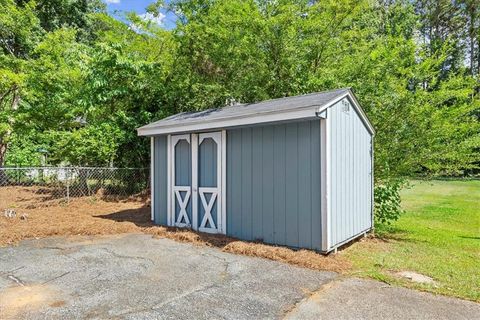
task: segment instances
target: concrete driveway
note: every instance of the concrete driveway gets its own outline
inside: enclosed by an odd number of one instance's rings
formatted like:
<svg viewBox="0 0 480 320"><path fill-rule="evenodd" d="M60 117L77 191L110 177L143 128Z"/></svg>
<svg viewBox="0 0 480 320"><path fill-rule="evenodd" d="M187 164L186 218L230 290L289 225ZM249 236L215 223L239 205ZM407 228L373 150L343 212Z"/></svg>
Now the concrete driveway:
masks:
<svg viewBox="0 0 480 320"><path fill-rule="evenodd" d="M86 319L266 319L276 318L307 319L478 319L480 312L480 304L389 286L379 282L342 277L334 273L309 270L262 259L224 253L214 248L198 247L165 239L154 239L149 235L130 234L118 236L66 239L62 238L51 238L25 241L15 247L0 248L0 318L5 319Z"/></svg>

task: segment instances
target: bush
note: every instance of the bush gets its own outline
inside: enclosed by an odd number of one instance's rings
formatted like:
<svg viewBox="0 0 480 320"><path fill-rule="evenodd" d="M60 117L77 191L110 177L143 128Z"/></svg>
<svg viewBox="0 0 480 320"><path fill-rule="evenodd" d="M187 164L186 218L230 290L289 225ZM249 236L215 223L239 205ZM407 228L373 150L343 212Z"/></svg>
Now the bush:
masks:
<svg viewBox="0 0 480 320"><path fill-rule="evenodd" d="M397 220L404 211L401 207L400 191L406 182L399 180L386 180L375 183L374 194L374 213L375 223L388 224L389 226L392 222Z"/></svg>

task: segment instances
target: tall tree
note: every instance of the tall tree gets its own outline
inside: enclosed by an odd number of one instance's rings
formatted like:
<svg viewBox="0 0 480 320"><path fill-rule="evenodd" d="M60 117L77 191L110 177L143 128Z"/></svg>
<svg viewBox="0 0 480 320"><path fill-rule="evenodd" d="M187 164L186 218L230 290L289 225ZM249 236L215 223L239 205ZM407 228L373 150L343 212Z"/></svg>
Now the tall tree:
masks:
<svg viewBox="0 0 480 320"><path fill-rule="evenodd" d="M466 27L466 31L469 50L468 54L469 54L468 58L470 65L470 71L472 75L476 76L480 75L480 0L463 0L462 2L463 12L466 17L467 22Z"/></svg>
<svg viewBox="0 0 480 320"><path fill-rule="evenodd" d="M12 0L0 0L0 111L0 167L4 165L5 158L15 121L15 116L21 102L22 93L24 89L23 86L29 63L29 58L32 50L42 35L42 30L40 26L39 21L34 11L34 2L27 2L23 6L19 6Z"/></svg>

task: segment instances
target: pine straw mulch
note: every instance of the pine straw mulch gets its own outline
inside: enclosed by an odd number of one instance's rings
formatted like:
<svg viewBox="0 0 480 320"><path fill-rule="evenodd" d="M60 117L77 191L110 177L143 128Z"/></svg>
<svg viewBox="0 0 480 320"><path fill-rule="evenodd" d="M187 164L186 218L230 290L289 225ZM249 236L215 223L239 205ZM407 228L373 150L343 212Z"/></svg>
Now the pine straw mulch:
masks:
<svg viewBox="0 0 480 320"><path fill-rule="evenodd" d="M316 270L326 270L340 272L345 272L351 269L351 263L340 255L333 255L325 256L310 250L295 250L288 248L238 240L224 236L207 234L184 229L172 228L153 225L150 221L150 209L148 201L145 197L132 197L124 199L92 198L78 198L73 200L68 204L55 200L33 202L26 199L33 199L28 194L35 191L31 188L3 187L0 191L0 246L14 245L24 239L54 236L75 236L110 235L126 233L143 233L150 234L157 238L166 238L178 241L191 243L195 245L216 247L226 252L264 258L291 264ZM2 211L7 208L13 208L17 214L14 218L5 218ZM21 215L27 215L26 219L21 219Z"/></svg>

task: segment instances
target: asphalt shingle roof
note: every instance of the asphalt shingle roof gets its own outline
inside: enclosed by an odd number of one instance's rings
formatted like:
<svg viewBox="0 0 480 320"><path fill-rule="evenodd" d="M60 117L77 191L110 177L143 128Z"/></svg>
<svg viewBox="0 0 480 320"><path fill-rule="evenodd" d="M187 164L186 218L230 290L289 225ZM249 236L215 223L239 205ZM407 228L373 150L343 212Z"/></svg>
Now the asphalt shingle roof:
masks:
<svg viewBox="0 0 480 320"><path fill-rule="evenodd" d="M291 111L302 108L316 106L320 107L325 104L338 97L343 95L351 89L345 88L334 90L303 95L274 99L255 103L243 104L212 109L196 112L185 112L177 114L149 124L139 128L140 130L154 128L158 128L168 126L173 126L177 124L182 125L207 121L222 120L251 115L260 115L263 113L271 113L276 112Z"/></svg>

